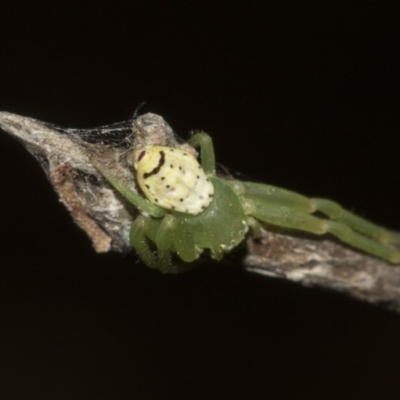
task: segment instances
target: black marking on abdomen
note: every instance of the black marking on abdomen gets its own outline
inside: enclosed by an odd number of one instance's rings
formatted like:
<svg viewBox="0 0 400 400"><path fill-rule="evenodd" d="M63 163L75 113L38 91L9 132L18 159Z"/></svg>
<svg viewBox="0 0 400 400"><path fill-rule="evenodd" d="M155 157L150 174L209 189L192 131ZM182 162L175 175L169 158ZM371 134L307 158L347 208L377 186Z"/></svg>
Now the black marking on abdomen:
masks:
<svg viewBox="0 0 400 400"><path fill-rule="evenodd" d="M158 164L152 171L144 173L143 176L144 179L146 179L149 177L158 173L165 162L165 155L164 151L160 151L160 158Z"/></svg>

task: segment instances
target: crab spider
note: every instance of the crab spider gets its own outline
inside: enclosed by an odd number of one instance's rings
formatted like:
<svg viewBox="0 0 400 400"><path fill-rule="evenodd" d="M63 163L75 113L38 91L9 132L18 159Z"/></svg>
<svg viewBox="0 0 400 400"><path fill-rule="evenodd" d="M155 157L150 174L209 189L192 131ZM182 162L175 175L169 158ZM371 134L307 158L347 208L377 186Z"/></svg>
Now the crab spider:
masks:
<svg viewBox="0 0 400 400"><path fill-rule="evenodd" d="M172 261L171 257L174 252L184 263L191 263L200 257L204 250L208 250L213 259L219 260L243 241L249 228L257 235L263 223L318 235L331 234L346 244L394 264L400 263L400 253L389 245L400 245L400 236L353 214L334 202L326 199L311 198L280 188L263 184L226 179L216 176L214 151L211 137L203 132L194 135L188 142L192 147L201 147L201 164L189 153L178 148L159 146L138 147L132 154L132 159L136 172L136 180L143 194L136 193L101 167L101 172L116 190L138 209L139 215L132 225L130 233L130 243L144 263L163 272L178 272L178 267ZM315 212L326 217L315 216Z"/></svg>

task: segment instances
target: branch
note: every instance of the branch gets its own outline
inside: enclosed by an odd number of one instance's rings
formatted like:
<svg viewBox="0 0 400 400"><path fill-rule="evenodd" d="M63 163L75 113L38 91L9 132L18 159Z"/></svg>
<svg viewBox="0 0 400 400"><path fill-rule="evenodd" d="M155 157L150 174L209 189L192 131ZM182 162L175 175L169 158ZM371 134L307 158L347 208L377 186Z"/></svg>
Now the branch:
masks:
<svg viewBox="0 0 400 400"><path fill-rule="evenodd" d="M337 242L331 237L317 238L313 237L297 236L279 233L272 230L263 230L260 239L247 239L248 253L244 260L245 268L249 271L273 277L287 279L301 284L305 286L315 286L344 293L360 300L381 305L400 313L400 268L389 264L379 259L354 250Z"/></svg>
<svg viewBox="0 0 400 400"><path fill-rule="evenodd" d="M126 253L130 248L128 235L136 211L113 190L95 167L101 165L112 171L113 175L136 190L136 185L129 161L129 156L135 146L153 144L185 147L189 152L193 149L177 140L172 130L162 117L149 113L124 122L93 129L84 130L64 128L2 111L0 115L0 127L23 143L41 165L62 201L68 209L76 223L88 234L97 252L117 251ZM290 233L272 228L262 231L261 238L255 239L251 237L247 240L247 254L240 264L249 271L273 277L291 280L307 286L317 286L345 293L360 300L381 304L400 313L400 269L374 258L339 244L329 237L323 239Z"/></svg>

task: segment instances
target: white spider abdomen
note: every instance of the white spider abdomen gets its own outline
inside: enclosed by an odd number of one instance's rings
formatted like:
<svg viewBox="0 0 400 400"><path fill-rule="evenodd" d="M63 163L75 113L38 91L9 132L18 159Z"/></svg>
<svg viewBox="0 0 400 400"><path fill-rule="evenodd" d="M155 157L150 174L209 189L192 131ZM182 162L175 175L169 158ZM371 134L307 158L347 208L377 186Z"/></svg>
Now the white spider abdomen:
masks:
<svg viewBox="0 0 400 400"><path fill-rule="evenodd" d="M215 189L199 163L192 155L180 149L163 146L147 146L135 150L132 155L134 166L137 172L137 181L139 186L149 201L158 206L168 209L191 214L198 214L208 207L212 200Z"/></svg>

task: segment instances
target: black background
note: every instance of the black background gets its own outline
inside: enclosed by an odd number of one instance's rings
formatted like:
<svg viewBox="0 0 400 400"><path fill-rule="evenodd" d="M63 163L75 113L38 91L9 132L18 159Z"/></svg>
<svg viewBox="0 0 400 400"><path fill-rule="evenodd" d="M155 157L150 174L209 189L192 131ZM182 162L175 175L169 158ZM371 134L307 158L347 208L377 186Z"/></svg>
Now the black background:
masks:
<svg viewBox="0 0 400 400"><path fill-rule="evenodd" d="M69 127L89 128L130 118L140 102L147 102L141 112L154 112L162 115L183 138L193 129L203 129L213 136L219 162L256 179L314 196L333 198L360 214L389 227L400 229L399 156L399 87L398 40L399 13L395 1L201 2L166 2L146 0L117 3L68 4L32 2L1 9L0 46L0 109ZM0 274L0 392L5 399L48 398L221 399L242 398L399 399L400 387L400 319L396 314L335 294L242 272L237 268L211 263L183 276L162 276L139 263L134 255L95 254L88 239L73 223L34 160L18 142L0 132L1 195L0 200L1 239Z"/></svg>

